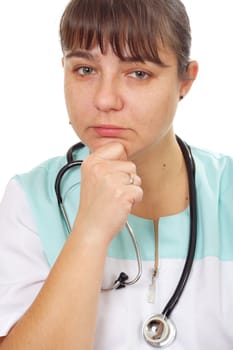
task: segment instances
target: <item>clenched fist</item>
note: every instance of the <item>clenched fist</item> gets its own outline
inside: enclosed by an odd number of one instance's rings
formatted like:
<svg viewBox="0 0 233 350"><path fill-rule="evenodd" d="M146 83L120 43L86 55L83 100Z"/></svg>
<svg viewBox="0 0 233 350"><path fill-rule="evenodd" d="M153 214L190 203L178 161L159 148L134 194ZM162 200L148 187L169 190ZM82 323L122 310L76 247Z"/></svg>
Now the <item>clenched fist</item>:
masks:
<svg viewBox="0 0 233 350"><path fill-rule="evenodd" d="M141 178L137 175L135 164L127 160L127 156L123 146L118 143L110 143L94 151L83 163L81 167L81 187L80 206L75 225L78 223L86 233L91 232L100 236L99 238L105 240L109 243L116 234L118 233L125 223L134 203L141 201L143 194L141 187Z"/></svg>

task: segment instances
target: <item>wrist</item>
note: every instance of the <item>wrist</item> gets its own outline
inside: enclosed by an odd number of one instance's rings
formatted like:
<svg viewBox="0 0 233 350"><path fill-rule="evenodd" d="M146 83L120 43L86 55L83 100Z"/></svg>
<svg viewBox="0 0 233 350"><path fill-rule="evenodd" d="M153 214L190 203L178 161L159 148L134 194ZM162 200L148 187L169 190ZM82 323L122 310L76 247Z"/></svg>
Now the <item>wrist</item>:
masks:
<svg viewBox="0 0 233 350"><path fill-rule="evenodd" d="M93 225L85 219L84 221L78 218L77 218L72 229L70 236L75 238L74 239L78 242L77 243L82 245L84 249L84 247L88 247L88 249L94 250L98 249L98 251L106 254L112 239L109 233L105 229L101 228L94 224Z"/></svg>

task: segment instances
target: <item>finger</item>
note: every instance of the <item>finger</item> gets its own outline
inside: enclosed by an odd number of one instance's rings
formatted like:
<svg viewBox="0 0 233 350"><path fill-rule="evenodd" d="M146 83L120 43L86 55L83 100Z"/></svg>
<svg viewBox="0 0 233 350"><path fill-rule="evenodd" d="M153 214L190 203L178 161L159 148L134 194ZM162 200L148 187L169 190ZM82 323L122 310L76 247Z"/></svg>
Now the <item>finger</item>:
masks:
<svg viewBox="0 0 233 350"><path fill-rule="evenodd" d="M123 145L119 143L117 143L113 142L115 143L110 143L97 149L94 153L93 151L93 155L102 159L117 160L127 160L127 154Z"/></svg>
<svg viewBox="0 0 233 350"><path fill-rule="evenodd" d="M128 175L128 183L125 183L129 185L141 186L141 179L137 174L131 173L126 175Z"/></svg>
<svg viewBox="0 0 233 350"><path fill-rule="evenodd" d="M133 174L125 172L110 172L112 173L103 174L105 175L101 176L102 182L105 183L106 186L110 188L120 188L124 190L122 191L127 191L129 186L141 186L141 179L137 174ZM124 187L121 186L123 185Z"/></svg>
<svg viewBox="0 0 233 350"><path fill-rule="evenodd" d="M135 174L124 172L121 172L117 173L109 174L109 177L114 184L121 184L129 186L130 185L141 186L142 180L141 182L141 178L138 175L134 173Z"/></svg>
<svg viewBox="0 0 233 350"><path fill-rule="evenodd" d="M122 172L129 174L136 175L136 166L133 162L127 161L109 161L109 163L107 165L108 169L106 169L107 171L111 173Z"/></svg>
<svg viewBox="0 0 233 350"><path fill-rule="evenodd" d="M127 193L128 200L129 202L132 206L137 203L141 201L143 197L143 191L141 187L140 186L132 185L130 186L129 187Z"/></svg>

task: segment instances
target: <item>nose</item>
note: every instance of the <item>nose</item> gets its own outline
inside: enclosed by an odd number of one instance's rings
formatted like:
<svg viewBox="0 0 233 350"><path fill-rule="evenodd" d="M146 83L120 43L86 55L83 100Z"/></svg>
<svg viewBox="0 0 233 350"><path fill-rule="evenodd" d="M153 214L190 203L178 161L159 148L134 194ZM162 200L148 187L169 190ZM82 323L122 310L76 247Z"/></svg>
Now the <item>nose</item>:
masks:
<svg viewBox="0 0 233 350"><path fill-rule="evenodd" d="M121 94L121 91L120 82L116 79L111 78L107 77L102 77L99 81L96 88L95 96L94 101L96 108L100 111L106 112L113 111L120 111L123 107L123 98Z"/></svg>

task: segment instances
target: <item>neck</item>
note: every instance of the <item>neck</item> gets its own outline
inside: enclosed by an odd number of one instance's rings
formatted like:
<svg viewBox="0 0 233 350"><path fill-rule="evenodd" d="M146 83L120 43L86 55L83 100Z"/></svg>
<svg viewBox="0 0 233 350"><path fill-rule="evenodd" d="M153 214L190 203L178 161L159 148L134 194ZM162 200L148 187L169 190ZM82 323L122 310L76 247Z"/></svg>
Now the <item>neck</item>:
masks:
<svg viewBox="0 0 233 350"><path fill-rule="evenodd" d="M152 219L156 221L162 216L168 216L182 211L188 206L188 182L186 168L182 153L174 135L172 135L162 140L159 144L139 155L133 160L137 167L137 172L142 180L142 186L144 194L142 202L141 202L134 206L132 213L139 216Z"/></svg>

